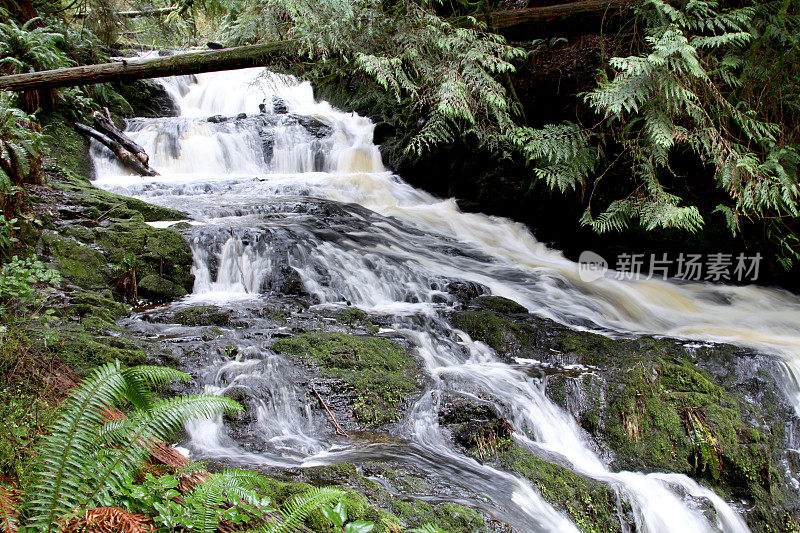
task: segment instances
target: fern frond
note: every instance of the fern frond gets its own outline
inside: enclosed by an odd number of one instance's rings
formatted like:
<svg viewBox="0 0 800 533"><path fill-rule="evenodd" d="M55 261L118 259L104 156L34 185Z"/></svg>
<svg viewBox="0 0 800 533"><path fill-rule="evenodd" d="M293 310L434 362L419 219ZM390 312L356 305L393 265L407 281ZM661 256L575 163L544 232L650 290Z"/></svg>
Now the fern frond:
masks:
<svg viewBox="0 0 800 533"><path fill-rule="evenodd" d="M306 492L295 497L285 504L284 509L281 510L282 522L278 524L268 524L255 531L255 533L290 533L298 526L302 524L312 513L329 504L344 497L345 493L338 489L330 487L313 487Z"/></svg>
<svg viewBox="0 0 800 533"><path fill-rule="evenodd" d="M111 496L141 462L155 439L165 439L189 418L216 415L222 411L240 408L235 402L219 397L199 396L181 397L152 403L142 384L148 381L159 381L178 374L149 367L123 369L117 361L103 365L72 392L61 413L50 427L50 432L43 440L39 462L34 466L35 483L25 507L29 529L37 531L54 531L65 516L102 504L113 504ZM106 424L106 416L123 400L148 407L134 411L127 419Z"/></svg>

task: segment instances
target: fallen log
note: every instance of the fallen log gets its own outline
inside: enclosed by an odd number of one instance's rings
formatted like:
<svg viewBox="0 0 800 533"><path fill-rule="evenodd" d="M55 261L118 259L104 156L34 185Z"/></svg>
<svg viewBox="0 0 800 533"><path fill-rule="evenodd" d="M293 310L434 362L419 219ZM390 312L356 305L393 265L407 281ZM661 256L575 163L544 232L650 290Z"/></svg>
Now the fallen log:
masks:
<svg viewBox="0 0 800 533"><path fill-rule="evenodd" d="M579 1L555 5L541 6L511 10L499 10L490 14L489 18L492 29L501 34L516 33L527 29L536 30L545 30L543 23L570 23L574 24L583 23L608 15L633 4L632 0L579 0Z"/></svg>
<svg viewBox="0 0 800 533"><path fill-rule="evenodd" d="M75 123L76 130L83 134L96 140L102 144L118 157L119 160L127 167L143 176L154 176L159 174L157 172L144 163L121 144L108 136L90 127L80 123Z"/></svg>
<svg viewBox="0 0 800 533"><path fill-rule="evenodd" d="M180 9L180 6L173 6L169 7L144 9L140 10L118 11L113 15L123 18L134 18L150 16L160 16L169 14ZM90 12L80 12L72 15L73 18L78 19L87 18L93 14Z"/></svg>
<svg viewBox="0 0 800 533"><path fill-rule="evenodd" d="M143 148L128 137L116 127L110 119L98 111L93 112L93 120L96 129L119 143L140 160L143 165L149 166L149 157Z"/></svg>
<svg viewBox="0 0 800 533"><path fill-rule="evenodd" d="M287 49L289 43L285 41L179 54L168 57L127 59L108 63L65 68L4 76L0 77L0 90L10 90L17 91L102 83L114 81L126 81L138 79L193 74L208 72L238 69L257 66L265 66L269 57L274 57Z"/></svg>

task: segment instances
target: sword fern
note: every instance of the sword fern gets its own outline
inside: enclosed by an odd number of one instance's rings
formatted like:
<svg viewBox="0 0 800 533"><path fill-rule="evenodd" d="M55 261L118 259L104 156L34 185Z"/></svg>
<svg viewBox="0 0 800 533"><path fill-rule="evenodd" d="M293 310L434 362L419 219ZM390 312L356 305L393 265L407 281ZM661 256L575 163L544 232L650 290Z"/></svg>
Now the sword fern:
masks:
<svg viewBox="0 0 800 533"><path fill-rule="evenodd" d="M238 404L225 398L208 396L191 396L155 401L149 386L173 380L187 380L188 376L175 370L146 366L123 368L116 361L103 366L76 388L43 440L34 470L35 481L24 507L25 525L32 531L56 531L64 520L94 507L114 505L114 498L124 482L137 469L156 440L169 438L189 418L214 416L222 412L239 409ZM108 422L109 414L126 400L135 408L127 419Z"/></svg>

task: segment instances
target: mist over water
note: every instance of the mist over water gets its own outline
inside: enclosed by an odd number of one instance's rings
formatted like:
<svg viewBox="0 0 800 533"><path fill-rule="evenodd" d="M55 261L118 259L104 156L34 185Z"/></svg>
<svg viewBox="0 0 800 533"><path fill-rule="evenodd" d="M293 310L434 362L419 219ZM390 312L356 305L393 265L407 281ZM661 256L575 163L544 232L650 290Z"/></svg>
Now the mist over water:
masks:
<svg viewBox="0 0 800 533"><path fill-rule="evenodd" d="M425 470L468 493L489 496L465 502L522 531L571 531L577 528L548 504L526 480L482 464L458 452L440 428L437 413L443 395L451 391L491 399L510 420L517 444L541 457L608 484L631 510L637 531L748 531L744 521L724 500L687 477L672 473L611 472L573 417L546 398L542 384L520 366L503 363L489 347L450 327L442 315L456 303L446 287L454 280L474 282L523 305L534 313L574 327L612 334L650 334L736 343L773 354L785 363L787 393L800 413L800 299L781 290L647 280L617 281L612 271L592 283L580 280L578 266L536 240L524 226L501 218L460 212L453 200L442 200L412 187L384 168L369 120L315 101L310 84L256 69L162 80L179 107L180 117L130 120L127 132L147 151L160 176L144 178L127 174L101 148L94 147L98 186L189 213L192 226L183 231L192 246L196 279L193 294L173 306L206 300L254 314L237 358L215 358L198 372L207 391L220 394L240 386L261 399L256 411L259 447L247 447L218 419L190 423L188 446L198 457L224 459L244 465L307 466L392 458ZM321 308L355 308L387 317L393 326L383 333L404 340L420 359L431 382L402 423L400 440L387 443L333 436L292 377L290 364L259 340L258 299L275 287L278 265L289 265ZM230 120L209 122L212 115L223 115Z"/></svg>

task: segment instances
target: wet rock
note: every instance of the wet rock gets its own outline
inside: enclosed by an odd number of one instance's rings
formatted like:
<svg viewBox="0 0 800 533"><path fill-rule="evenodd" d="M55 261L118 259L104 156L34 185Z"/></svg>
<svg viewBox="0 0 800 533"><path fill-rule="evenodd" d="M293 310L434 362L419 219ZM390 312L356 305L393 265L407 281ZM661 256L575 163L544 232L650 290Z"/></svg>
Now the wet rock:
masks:
<svg viewBox="0 0 800 533"><path fill-rule="evenodd" d="M349 405L353 419L364 426L374 427L398 421L413 398L417 396L420 388L419 365L412 355L396 342L384 338L336 333L305 333L277 340L272 347L277 352L296 356L317 367L329 378L330 394L322 394L323 390L318 390L326 402L331 403L344 399Z"/></svg>
<svg viewBox="0 0 800 533"><path fill-rule="evenodd" d="M275 114L288 114L288 107L285 101L278 97L273 95L272 100L272 112Z"/></svg>
<svg viewBox="0 0 800 533"><path fill-rule="evenodd" d="M249 398L250 394L246 387L236 386L226 388L222 395L238 403L243 409L239 411L233 412L226 411L223 417L226 422L230 424L248 424L254 421L256 416L253 412L250 405Z"/></svg>
<svg viewBox="0 0 800 533"><path fill-rule="evenodd" d="M452 324L494 348L498 355L513 363L519 358L531 375L544 379L546 396L571 414L593 439L599 452L611 461L613 470L665 471L680 472L711 486L724 495L735 495L748 501L747 521L754 530L763 530L765 523L780 530L788 517L800 514L800 497L790 489L793 471L785 450L798 440L800 423L780 386L781 366L772 358L725 345L698 345L688 348L678 340L645 337L621 339L572 330L551 321L526 314L515 303L483 295L470 302L470 308L452 315ZM465 448L484 439L479 427L468 427L464 434L454 428L454 436Z"/></svg>
<svg viewBox="0 0 800 533"><path fill-rule="evenodd" d="M516 356L541 360L542 351L537 344L537 329L529 323L522 321L515 321L492 311L478 310L468 310L453 314L451 321L454 326L465 331L474 339L485 343L494 349L502 357L511 363Z"/></svg>
<svg viewBox="0 0 800 533"><path fill-rule="evenodd" d="M213 306L197 306L181 310L173 314L172 319L174 322L185 326L220 326L220 327L229 325L231 320L230 312L221 309Z"/></svg>
<svg viewBox="0 0 800 533"><path fill-rule="evenodd" d="M302 126L312 135L317 138L322 138L330 136L333 132L333 128L317 119L311 117L296 115L295 117L298 123Z"/></svg>
<svg viewBox="0 0 800 533"><path fill-rule="evenodd" d="M177 297L186 296L187 290L171 281L157 275L151 274L138 281L137 286L139 295L152 301L165 301L173 299Z"/></svg>
<svg viewBox="0 0 800 533"><path fill-rule="evenodd" d="M245 113L240 113L236 115L236 119L238 120L242 120L247 118L247 114Z"/></svg>
<svg viewBox="0 0 800 533"><path fill-rule="evenodd" d="M274 152L274 138L270 130L263 128L259 130L259 135L261 142L262 152L265 164L268 164L272 161Z"/></svg>
<svg viewBox="0 0 800 533"><path fill-rule="evenodd" d="M442 425L448 428L451 440L480 461L498 466L527 478L540 492L547 501L570 516L577 524L590 524L595 531L621 531L617 513L617 500L614 491L604 484L576 474L566 468L524 450L514 443L512 435L514 429L490 401L481 401L477 398L449 394L440 401L439 420Z"/></svg>
<svg viewBox="0 0 800 533"><path fill-rule="evenodd" d="M282 266L280 272L282 279L278 289L282 294L292 296L309 296L303 285L302 280L298 272L294 268L287 266Z"/></svg>
<svg viewBox="0 0 800 533"><path fill-rule="evenodd" d="M129 107L112 106L111 112L127 117L171 117L179 115L179 110L172 98L162 85L151 80L138 80L119 85L116 89L129 105Z"/></svg>
<svg viewBox="0 0 800 533"><path fill-rule="evenodd" d="M481 295L489 292L488 288L475 282L454 281L446 284L446 291L448 292L462 303L467 303Z"/></svg>
<svg viewBox="0 0 800 533"><path fill-rule="evenodd" d="M475 299L472 303L475 305L484 309L506 314L527 314L528 312L527 308L509 299L498 296L484 295Z"/></svg>
<svg viewBox="0 0 800 533"><path fill-rule="evenodd" d="M212 116L207 118L207 121L211 123L221 123L225 122L229 119L223 115L214 115Z"/></svg>

